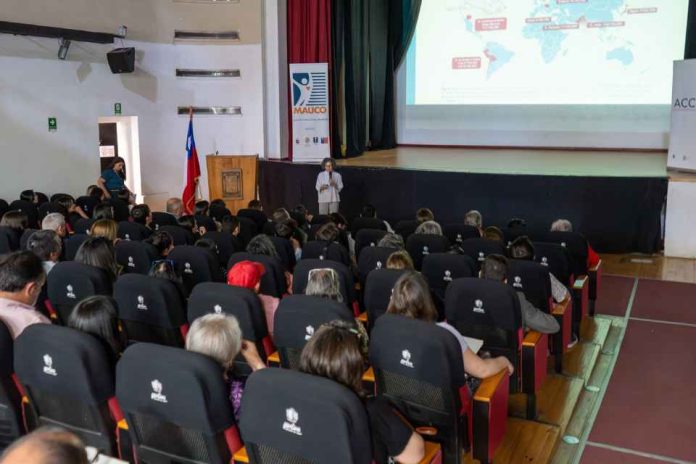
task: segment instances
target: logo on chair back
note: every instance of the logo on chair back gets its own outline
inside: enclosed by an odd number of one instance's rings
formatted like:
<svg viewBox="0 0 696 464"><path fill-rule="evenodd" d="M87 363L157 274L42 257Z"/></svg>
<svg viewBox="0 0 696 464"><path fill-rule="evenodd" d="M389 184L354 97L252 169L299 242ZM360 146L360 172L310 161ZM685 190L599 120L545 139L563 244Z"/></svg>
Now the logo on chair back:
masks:
<svg viewBox="0 0 696 464"><path fill-rule="evenodd" d="M370 245L368 246L373 247L377 246L375 244L375 242L370 242Z"/></svg>
<svg viewBox="0 0 696 464"><path fill-rule="evenodd" d="M155 223L155 231L158 231L160 226L159 226L158 222L156 225Z"/></svg>
<svg viewBox="0 0 696 464"><path fill-rule="evenodd" d="M222 306L218 304L217 304L213 307L213 311L217 314L221 314L222 312Z"/></svg>
<svg viewBox="0 0 696 464"><path fill-rule="evenodd" d="M297 411L293 408L287 408L285 414L286 412L286 421L283 423L282 428L285 431L302 437L302 429L296 424L299 420L299 415Z"/></svg>
<svg viewBox="0 0 696 464"><path fill-rule="evenodd" d="M383 265L384 264L380 261L377 261L376 266L375 270L376 269L382 269Z"/></svg>
<svg viewBox="0 0 696 464"><path fill-rule="evenodd" d="M66 296L67 298L76 299L76 295L75 295L73 286L69 284L66 287Z"/></svg>
<svg viewBox="0 0 696 464"><path fill-rule="evenodd" d="M450 282L453 280L451 275L451 271L449 270L445 270L444 276L443 279L445 281Z"/></svg>
<svg viewBox="0 0 696 464"><path fill-rule="evenodd" d="M478 251L478 261L481 262L485 261L485 253L480 251L479 253Z"/></svg>
<svg viewBox="0 0 696 464"><path fill-rule="evenodd" d="M428 255L429 253L429 247L427 246L423 246L422 253L424 255Z"/></svg>
<svg viewBox="0 0 696 464"><path fill-rule="evenodd" d="M546 257L542 257L541 260L541 264L545 266L548 266L548 258Z"/></svg>
<svg viewBox="0 0 696 464"><path fill-rule="evenodd" d="M475 305L473 309L473 312L480 313L485 313L485 311L483 307L483 301L479 299L478 299L476 300L475 301Z"/></svg>
<svg viewBox="0 0 696 464"><path fill-rule="evenodd" d="M315 330L313 326L309 325L306 328L306 334L304 338L307 341L311 339L315 332Z"/></svg>
<svg viewBox="0 0 696 464"><path fill-rule="evenodd" d="M189 262L186 262L185 264L185 268L183 272L186 274L192 274L194 273Z"/></svg>
<svg viewBox="0 0 696 464"><path fill-rule="evenodd" d="M137 298L138 303L137 304L137 309L140 310L148 310L148 306L145 304L145 300L143 296L142 295L138 295Z"/></svg>
<svg viewBox="0 0 696 464"><path fill-rule="evenodd" d="M52 357L48 354L44 354L43 359L44 364L43 371L45 374L53 376L57 376L57 371L51 366L53 366L53 362Z"/></svg>
<svg viewBox="0 0 696 464"><path fill-rule="evenodd" d="M156 401L162 403L168 403L166 395L162 395L163 384L158 380L156 379L151 382L151 386L153 391L150 396L151 400Z"/></svg>
<svg viewBox="0 0 696 464"><path fill-rule="evenodd" d="M522 279L520 276L515 276L514 279L513 287L518 288L523 288Z"/></svg>
<svg viewBox="0 0 696 464"><path fill-rule="evenodd" d="M413 368L414 366L412 362L411 361L411 354L409 350L403 350L401 354L402 355L402 359L400 360L400 364L406 367Z"/></svg>
<svg viewBox="0 0 696 464"><path fill-rule="evenodd" d="M133 268L135 268L135 265L134 260L132 256L129 256L127 266Z"/></svg>
<svg viewBox="0 0 696 464"><path fill-rule="evenodd" d="M125 235L125 240L130 241L131 239L130 240L130 236L127 232Z"/></svg>
<svg viewBox="0 0 696 464"><path fill-rule="evenodd" d="M561 246L564 247L566 247L566 245L567 247L566 242L561 242Z"/></svg>
<svg viewBox="0 0 696 464"><path fill-rule="evenodd" d="M462 243L463 242L463 238L461 233L458 233L457 232L455 241L458 243Z"/></svg>

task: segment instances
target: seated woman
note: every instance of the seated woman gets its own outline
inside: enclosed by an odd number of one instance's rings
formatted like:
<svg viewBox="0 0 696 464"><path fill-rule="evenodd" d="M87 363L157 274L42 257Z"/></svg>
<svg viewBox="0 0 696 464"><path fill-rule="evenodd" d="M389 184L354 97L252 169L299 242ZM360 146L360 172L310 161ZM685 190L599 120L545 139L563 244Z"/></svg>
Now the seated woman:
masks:
<svg viewBox="0 0 696 464"><path fill-rule="evenodd" d="M432 221L426 221L421 223L416 229L414 233L417 234L441 235L443 235L441 226L436 222L431 220Z"/></svg>
<svg viewBox="0 0 696 464"><path fill-rule="evenodd" d="M89 233L90 236L95 238L97 237L101 237L105 238L114 244L118 241L118 225L114 220L110 219L98 219L90 226Z"/></svg>
<svg viewBox="0 0 696 464"><path fill-rule="evenodd" d="M453 327L446 322L436 322L438 314L431 296L428 285L421 274L415 271L408 272L398 279L393 289L391 298L387 313L400 315L406 317L433 323L453 334L460 343L463 355L464 371L471 376L478 378L485 378L495 374L503 369L507 369L511 375L514 371L514 368L508 359L503 356L494 358L482 359L469 348L463 336Z"/></svg>
<svg viewBox="0 0 696 464"><path fill-rule="evenodd" d="M148 244L154 247L157 251L159 258L166 258L170 252L174 249L173 239L169 233L165 231L155 231L152 235L143 241L143 242Z"/></svg>
<svg viewBox="0 0 696 464"><path fill-rule="evenodd" d="M68 321L68 326L74 329L91 334L97 338L107 348L107 352L114 368L123 351L126 348L127 338L124 331L119 330L119 323L115 303L112 298L105 296L92 296L80 301L74 308Z"/></svg>
<svg viewBox="0 0 696 464"><path fill-rule="evenodd" d="M257 254L272 257L278 260L278 262L282 262L282 261L273 243L269 237L263 234L259 234L251 239L246 247L246 251L251 254ZM285 270L285 276L287 293L292 293L292 274Z"/></svg>
<svg viewBox="0 0 696 464"><path fill-rule="evenodd" d="M174 264L171 260L161 259L153 262L148 274L149 276L168 280L175 284L179 295L184 306L188 296L181 277L177 272Z"/></svg>
<svg viewBox="0 0 696 464"><path fill-rule="evenodd" d="M188 351L200 353L210 357L221 365L223 377L230 387L230 398L236 419L239 420L239 410L244 386L244 382L233 377L232 368L235 359L240 352L251 368L255 371L266 367L258 353L254 343L244 340L237 320L234 316L226 314L208 314L195 320L192 324L186 338L185 346Z"/></svg>
<svg viewBox="0 0 696 464"><path fill-rule="evenodd" d="M399 269L414 270L414 264L412 259L410 255L404 250L397 250L389 255L386 264L386 269Z"/></svg>
<svg viewBox="0 0 696 464"><path fill-rule="evenodd" d="M553 222L551 226L550 231L567 232L573 232L573 225L569 220L565 219L558 219ZM599 255L595 252L587 241L587 249L588 253L587 260L587 268L593 268L599 263L600 259Z"/></svg>
<svg viewBox="0 0 696 464"><path fill-rule="evenodd" d="M279 299L268 295L260 294L261 277L265 274L265 267L260 263L246 260L237 263L227 272L227 281L228 285L245 288L254 291L258 296L262 304L264 311L269 334L273 337L273 328L274 316L279 304Z"/></svg>
<svg viewBox="0 0 696 464"><path fill-rule="evenodd" d="M80 246L75 256L75 261L81 263L95 267L103 270L112 284L114 283L120 272L119 266L116 262L114 248L112 242L106 238L102 237L91 237L84 242Z"/></svg>
<svg viewBox="0 0 696 464"><path fill-rule="evenodd" d="M299 370L305 373L327 378L343 385L351 390L363 400L369 417L373 440L373 457L377 463L393 462L392 458L402 464L418 463L424 456L424 443L422 438L392 407L388 400L383 397L366 399L362 385L362 377L365 365L358 333L351 324L343 321L334 321L320 327L302 350Z"/></svg>
<svg viewBox="0 0 696 464"><path fill-rule="evenodd" d="M0 226L7 227L10 232L8 235L10 250L18 250L20 247L20 240L24 232L24 230L28 228L28 215L20 210L13 210L5 213L0 221Z"/></svg>

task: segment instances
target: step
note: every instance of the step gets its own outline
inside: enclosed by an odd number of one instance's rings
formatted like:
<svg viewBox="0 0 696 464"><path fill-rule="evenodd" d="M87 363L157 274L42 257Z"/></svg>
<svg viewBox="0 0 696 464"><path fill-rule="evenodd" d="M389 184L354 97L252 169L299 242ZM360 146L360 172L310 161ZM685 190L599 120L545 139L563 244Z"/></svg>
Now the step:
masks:
<svg viewBox="0 0 696 464"><path fill-rule="evenodd" d="M563 365L563 374L572 377L576 377L581 379L585 382L589 379L600 352L601 347L597 344L584 342L579 342L564 354Z"/></svg>
<svg viewBox="0 0 696 464"><path fill-rule="evenodd" d="M493 462L503 464L543 464L548 463L555 449L560 437L560 432L557 426L514 418L509 418L507 424L507 430L503 441L496 451ZM467 464L474 464L479 462L471 458L470 452L463 461Z"/></svg>
<svg viewBox="0 0 696 464"><path fill-rule="evenodd" d="M595 316L597 317L583 319L580 330L580 340L589 343L594 343L600 346L604 346L612 323L611 319L600 316Z"/></svg>

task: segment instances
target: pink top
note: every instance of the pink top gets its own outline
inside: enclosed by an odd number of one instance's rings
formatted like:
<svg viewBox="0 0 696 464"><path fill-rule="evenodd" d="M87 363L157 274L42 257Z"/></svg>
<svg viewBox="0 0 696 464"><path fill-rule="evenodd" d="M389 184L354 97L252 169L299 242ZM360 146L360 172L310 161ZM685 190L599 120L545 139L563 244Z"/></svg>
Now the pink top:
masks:
<svg viewBox="0 0 696 464"><path fill-rule="evenodd" d="M279 304L279 299L274 297L262 294L258 294L259 298L263 306L266 318L267 326L269 334L273 337L273 331L274 315Z"/></svg>
<svg viewBox="0 0 696 464"><path fill-rule="evenodd" d="M0 320L6 324L14 340L23 332L23 330L27 327L33 324L40 323L46 323L51 324L50 320L40 313L33 307L10 299L0 298Z"/></svg>

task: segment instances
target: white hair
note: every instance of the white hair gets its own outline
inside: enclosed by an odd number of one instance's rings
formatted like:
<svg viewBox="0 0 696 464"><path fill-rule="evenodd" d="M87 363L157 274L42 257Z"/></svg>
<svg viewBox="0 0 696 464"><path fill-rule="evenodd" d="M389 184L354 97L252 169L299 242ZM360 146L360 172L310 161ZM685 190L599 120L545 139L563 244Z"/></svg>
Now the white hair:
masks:
<svg viewBox="0 0 696 464"><path fill-rule="evenodd" d="M308 282L305 291L305 295L314 296L318 296L332 299L343 303L343 297L340 291L340 285L338 273L333 268L317 268L309 271L308 278Z"/></svg>
<svg viewBox="0 0 696 464"><path fill-rule="evenodd" d="M65 226L65 217L60 213L55 212L49 214L42 220L41 227L44 230L50 230L57 231L61 226Z"/></svg>
<svg viewBox="0 0 696 464"><path fill-rule="evenodd" d="M477 210L471 210L464 215L464 221L465 225L480 228L482 227L482 217L481 213Z"/></svg>
<svg viewBox="0 0 696 464"><path fill-rule="evenodd" d="M442 235L442 231L441 226L437 222L433 221L425 221L418 226L415 231L415 234L425 234L438 235Z"/></svg>
<svg viewBox="0 0 696 464"><path fill-rule="evenodd" d="M572 232L573 228L572 224L569 220L565 219L558 219L552 223L551 227L551 231L553 232L557 231L562 232Z"/></svg>
<svg viewBox="0 0 696 464"><path fill-rule="evenodd" d="M234 360L240 351L242 342L242 334L238 321L234 316L227 314L208 314L194 320L187 335L185 346L188 351L196 352L210 357L216 361L226 370L232 367Z"/></svg>

